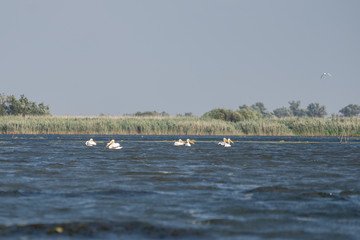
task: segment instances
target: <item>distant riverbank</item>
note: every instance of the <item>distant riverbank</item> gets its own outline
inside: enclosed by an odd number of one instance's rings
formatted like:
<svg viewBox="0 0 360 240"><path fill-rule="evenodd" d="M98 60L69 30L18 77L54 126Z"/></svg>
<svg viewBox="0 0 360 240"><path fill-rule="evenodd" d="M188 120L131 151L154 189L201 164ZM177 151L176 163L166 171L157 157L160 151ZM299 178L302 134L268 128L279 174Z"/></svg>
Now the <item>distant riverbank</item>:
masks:
<svg viewBox="0 0 360 240"><path fill-rule="evenodd" d="M123 135L246 135L291 136L360 136L360 118L299 118L267 119L233 122L195 117L110 117L106 116L102 117L73 117L69 116L63 117L45 116L47 117L31 116L22 117L20 116L2 116L0 119L0 134L84 134L93 135L100 134Z"/></svg>

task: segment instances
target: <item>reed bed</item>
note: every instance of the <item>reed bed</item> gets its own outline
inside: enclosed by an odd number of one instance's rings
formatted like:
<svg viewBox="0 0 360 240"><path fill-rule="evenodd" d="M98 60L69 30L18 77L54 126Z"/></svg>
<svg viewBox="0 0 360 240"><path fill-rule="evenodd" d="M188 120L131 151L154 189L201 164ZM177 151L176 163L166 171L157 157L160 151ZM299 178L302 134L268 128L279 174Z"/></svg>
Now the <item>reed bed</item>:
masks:
<svg viewBox="0 0 360 240"><path fill-rule="evenodd" d="M352 136L360 136L360 118L354 117L352 118L289 118L280 120L280 122L288 127L292 131L294 135L320 136L339 136L343 135Z"/></svg>
<svg viewBox="0 0 360 240"><path fill-rule="evenodd" d="M160 117L43 117L31 116L24 117L6 116L0 118L0 130L2 134L108 134L131 135L139 134L144 135L150 134L155 135L206 135L231 134L235 134L235 129L234 124L218 120L206 120L198 118Z"/></svg>
<svg viewBox="0 0 360 240"><path fill-rule="evenodd" d="M221 120L207 119L195 117L89 117L63 117L41 116L2 116L0 119L0 134L92 134L145 135L251 135L258 135L287 136L297 135L308 136L360 136L360 118L334 118L330 119L320 118L295 118L273 119L250 120L237 122L226 122Z"/></svg>
<svg viewBox="0 0 360 240"><path fill-rule="evenodd" d="M237 122L235 126L239 131L246 135L262 135L267 136L265 135L276 136L289 136L294 135L292 131L284 124L280 123L279 121L267 119L268 120L250 120Z"/></svg>

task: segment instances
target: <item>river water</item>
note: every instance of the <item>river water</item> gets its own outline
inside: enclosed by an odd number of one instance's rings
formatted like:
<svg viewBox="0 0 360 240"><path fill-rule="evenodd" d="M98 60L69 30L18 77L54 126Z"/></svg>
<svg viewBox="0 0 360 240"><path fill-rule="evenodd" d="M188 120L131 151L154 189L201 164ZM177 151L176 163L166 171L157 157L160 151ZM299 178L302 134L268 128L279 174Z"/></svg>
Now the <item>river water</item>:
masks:
<svg viewBox="0 0 360 240"><path fill-rule="evenodd" d="M198 239L360 239L360 142L358 138L351 138L349 143L341 144L336 137L232 137L234 143L230 149L216 145L225 136L115 136L101 135L97 136L75 135L0 135L0 239ZM192 147L174 147L172 141L179 138L197 140ZM121 143L124 149L118 150L105 149L105 144L112 139ZM87 147L84 142L91 137L98 142L97 146Z"/></svg>

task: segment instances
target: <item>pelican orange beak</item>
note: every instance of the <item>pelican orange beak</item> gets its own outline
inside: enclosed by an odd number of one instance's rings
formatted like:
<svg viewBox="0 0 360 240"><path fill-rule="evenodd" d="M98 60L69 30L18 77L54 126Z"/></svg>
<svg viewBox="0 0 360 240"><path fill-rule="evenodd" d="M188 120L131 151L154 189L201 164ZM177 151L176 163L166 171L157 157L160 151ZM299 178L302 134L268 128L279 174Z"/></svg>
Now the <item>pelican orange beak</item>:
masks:
<svg viewBox="0 0 360 240"><path fill-rule="evenodd" d="M108 143L107 143L106 147L107 147L113 143L114 143L114 140L112 140Z"/></svg>

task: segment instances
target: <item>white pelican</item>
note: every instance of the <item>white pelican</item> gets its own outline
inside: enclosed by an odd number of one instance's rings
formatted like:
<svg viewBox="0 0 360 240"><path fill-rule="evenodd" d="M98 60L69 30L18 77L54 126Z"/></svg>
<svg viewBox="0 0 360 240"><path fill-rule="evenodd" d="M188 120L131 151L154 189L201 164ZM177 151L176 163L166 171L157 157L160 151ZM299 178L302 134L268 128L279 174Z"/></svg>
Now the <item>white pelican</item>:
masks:
<svg viewBox="0 0 360 240"><path fill-rule="evenodd" d="M222 142L218 142L218 145L224 146L227 141L226 137L225 139L224 137Z"/></svg>
<svg viewBox="0 0 360 240"><path fill-rule="evenodd" d="M321 80L322 79L328 76L331 77L333 76L329 73L325 73L327 72L323 73L321 76Z"/></svg>
<svg viewBox="0 0 360 240"><path fill-rule="evenodd" d="M192 143L193 144L195 143L189 139L188 138L185 144L185 146L186 146L190 147Z"/></svg>
<svg viewBox="0 0 360 240"><path fill-rule="evenodd" d="M185 144L185 142L181 139L180 139L174 143L174 146L181 146Z"/></svg>
<svg viewBox="0 0 360 240"><path fill-rule="evenodd" d="M96 144L96 142L91 138L90 140L86 141L85 145L86 143L86 146L95 146Z"/></svg>
<svg viewBox="0 0 360 240"><path fill-rule="evenodd" d="M231 147L231 143L235 143L229 138L228 138L225 143L224 146L225 147Z"/></svg>
<svg viewBox="0 0 360 240"><path fill-rule="evenodd" d="M115 140L112 140L108 143L107 143L106 147L110 149L122 149L122 148L119 143L115 143Z"/></svg>

